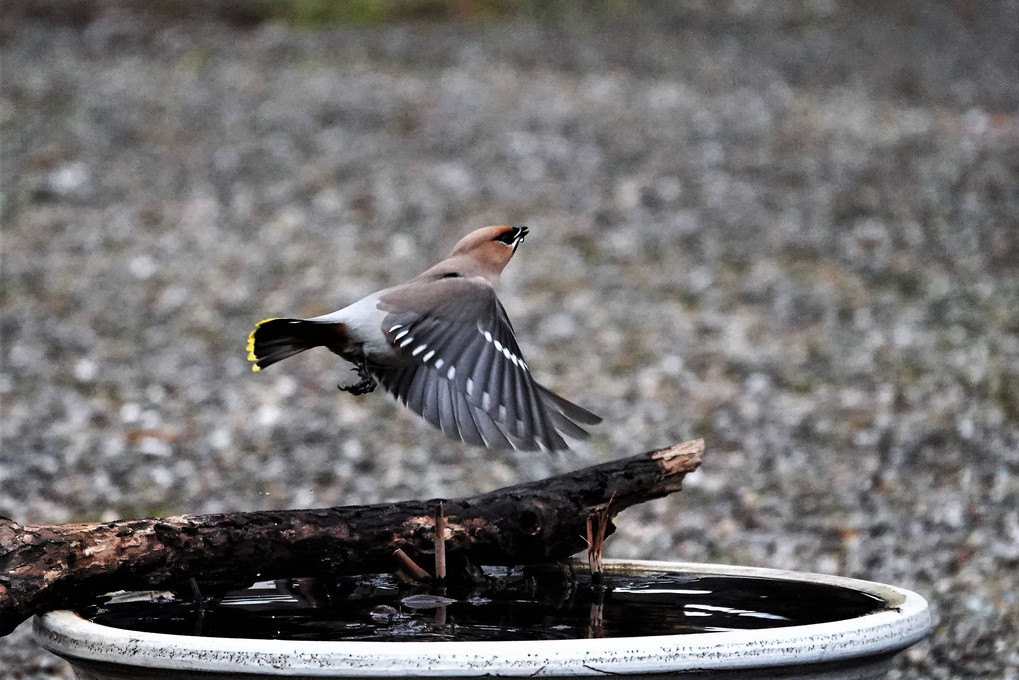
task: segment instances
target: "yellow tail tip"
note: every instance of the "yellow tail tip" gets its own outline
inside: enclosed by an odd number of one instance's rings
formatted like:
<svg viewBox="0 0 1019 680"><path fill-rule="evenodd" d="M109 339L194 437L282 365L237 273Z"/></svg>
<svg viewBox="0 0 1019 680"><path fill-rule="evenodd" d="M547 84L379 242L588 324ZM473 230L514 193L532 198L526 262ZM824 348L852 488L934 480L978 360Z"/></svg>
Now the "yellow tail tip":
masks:
<svg viewBox="0 0 1019 680"><path fill-rule="evenodd" d="M258 358L254 353L255 335L259 327L268 322L274 320L279 317L272 317L258 321L253 329L248 335L246 347L248 361L256 362ZM257 364L251 368L255 372L262 370Z"/></svg>

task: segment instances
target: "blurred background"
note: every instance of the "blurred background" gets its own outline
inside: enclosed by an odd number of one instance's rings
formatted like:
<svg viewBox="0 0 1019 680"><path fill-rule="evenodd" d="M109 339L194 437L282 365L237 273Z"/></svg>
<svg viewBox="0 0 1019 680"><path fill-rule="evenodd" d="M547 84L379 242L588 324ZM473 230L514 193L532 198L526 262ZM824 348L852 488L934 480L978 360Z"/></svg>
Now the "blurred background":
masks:
<svg viewBox="0 0 1019 680"><path fill-rule="evenodd" d="M6 2L0 10L2 185L0 248L0 514L24 522L64 522L468 495L698 437L708 441L704 463L679 495L624 512L607 547L609 556L709 561L835 573L902 585L931 599L940 622L932 638L897 659L891 678L1019 678L1019 2L705 2L433 0L128 2ZM350 376L324 349L253 375L243 348L252 323L268 316L321 314L426 269L473 227L518 223L533 231L507 270L501 294L530 365L543 383L605 417L592 438L567 455L492 454L451 443L380 393L354 398L335 389ZM69 678L66 665L34 647L26 625L0 643L0 667L12 678Z"/></svg>

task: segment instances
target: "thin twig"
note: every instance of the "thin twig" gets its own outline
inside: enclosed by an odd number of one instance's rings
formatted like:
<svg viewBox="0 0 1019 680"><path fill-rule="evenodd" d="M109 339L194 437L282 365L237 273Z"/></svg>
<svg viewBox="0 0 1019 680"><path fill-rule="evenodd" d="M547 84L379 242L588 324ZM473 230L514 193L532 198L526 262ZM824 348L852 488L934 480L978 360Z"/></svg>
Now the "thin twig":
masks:
<svg viewBox="0 0 1019 680"><path fill-rule="evenodd" d="M401 549L396 549L393 554L400 564L400 566L406 570L414 580L425 582L431 581L431 575L425 570L418 565Z"/></svg>
<svg viewBox="0 0 1019 680"><path fill-rule="evenodd" d="M443 504L440 500L435 515L435 572L436 578L439 582L443 582L446 577L446 564L445 541L446 522L443 508Z"/></svg>
<svg viewBox="0 0 1019 680"><path fill-rule="evenodd" d="M615 495L614 493L606 503L588 515L586 523L589 567L593 584L597 585L601 583L603 578L603 548L607 530L611 515L610 508Z"/></svg>

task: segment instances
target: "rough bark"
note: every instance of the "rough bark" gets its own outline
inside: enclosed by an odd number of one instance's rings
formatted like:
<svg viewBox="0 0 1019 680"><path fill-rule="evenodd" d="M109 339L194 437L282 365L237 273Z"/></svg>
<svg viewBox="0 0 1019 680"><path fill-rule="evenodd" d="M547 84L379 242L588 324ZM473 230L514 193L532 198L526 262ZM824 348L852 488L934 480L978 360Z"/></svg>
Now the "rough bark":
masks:
<svg viewBox="0 0 1019 680"><path fill-rule="evenodd" d="M435 514L440 499L320 509L249 512L79 524L24 526L0 517L0 635L6 635L30 615L56 608L73 608L111 590L180 588L193 578L204 583L246 584L256 580L341 573L365 573L393 570L397 548L418 560L435 552ZM683 476L699 466L704 441L694 441L469 498L441 501L445 520L445 560L450 564L519 565L561 560L584 550L589 516L604 513L608 516L607 533L614 531L610 519L624 508L680 490Z"/></svg>

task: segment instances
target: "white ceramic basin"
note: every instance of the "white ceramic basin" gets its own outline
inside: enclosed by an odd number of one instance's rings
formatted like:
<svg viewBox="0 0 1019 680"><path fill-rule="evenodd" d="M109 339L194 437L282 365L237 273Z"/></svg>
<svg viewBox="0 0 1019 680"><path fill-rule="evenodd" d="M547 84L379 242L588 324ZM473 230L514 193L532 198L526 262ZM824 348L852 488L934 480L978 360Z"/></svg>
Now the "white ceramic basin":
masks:
<svg viewBox="0 0 1019 680"><path fill-rule="evenodd" d="M693 563L609 560L605 565L607 573L642 574L661 572L766 578L846 587L873 595L886 603L882 609L854 618L825 623L764 629L637 637L527 641L455 642L299 641L186 636L139 632L97 625L69 611L53 611L35 619L35 639L45 648L69 661L81 680L187 677L250 679L265 676L300 678L387 678L581 676L627 675L632 677L684 673L714 677L795 678L880 678L890 656L926 637L933 625L928 603L916 593L888 585L833 576L767 569Z"/></svg>

